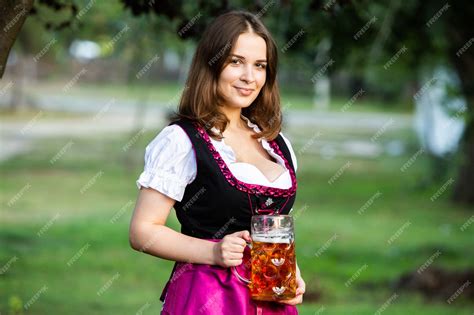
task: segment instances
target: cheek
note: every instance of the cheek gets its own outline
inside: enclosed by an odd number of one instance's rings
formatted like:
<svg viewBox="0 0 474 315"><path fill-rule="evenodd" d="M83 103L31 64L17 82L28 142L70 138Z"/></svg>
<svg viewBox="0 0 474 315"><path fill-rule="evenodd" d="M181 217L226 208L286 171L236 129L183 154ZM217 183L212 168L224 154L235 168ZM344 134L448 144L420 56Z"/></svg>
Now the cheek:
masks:
<svg viewBox="0 0 474 315"><path fill-rule="evenodd" d="M219 77L218 84L219 89L225 93L225 91L229 89L229 85L231 85L235 80L236 75L235 75L234 71L231 71L234 69L229 69L229 67L226 67L221 73Z"/></svg>
<svg viewBox="0 0 474 315"><path fill-rule="evenodd" d="M257 74L256 76L256 80L259 88L260 90L264 85L266 81L266 73L265 71L261 71L263 72Z"/></svg>
<svg viewBox="0 0 474 315"><path fill-rule="evenodd" d="M222 83L231 83L239 78L240 74L237 68L233 68L233 67L228 66L221 72L220 77L221 81L222 79Z"/></svg>

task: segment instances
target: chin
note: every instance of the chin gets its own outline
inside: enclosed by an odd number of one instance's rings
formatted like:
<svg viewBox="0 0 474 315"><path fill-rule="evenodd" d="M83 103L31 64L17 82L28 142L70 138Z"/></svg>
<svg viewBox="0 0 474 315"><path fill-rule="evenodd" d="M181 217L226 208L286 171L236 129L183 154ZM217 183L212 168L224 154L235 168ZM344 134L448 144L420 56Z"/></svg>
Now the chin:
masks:
<svg viewBox="0 0 474 315"><path fill-rule="evenodd" d="M249 107L252 103L247 103L248 102L244 103L239 103L237 106L241 108L245 108Z"/></svg>
<svg viewBox="0 0 474 315"><path fill-rule="evenodd" d="M244 108L248 107L253 103L251 102L238 100L237 101L233 101L229 102L231 107L240 108Z"/></svg>

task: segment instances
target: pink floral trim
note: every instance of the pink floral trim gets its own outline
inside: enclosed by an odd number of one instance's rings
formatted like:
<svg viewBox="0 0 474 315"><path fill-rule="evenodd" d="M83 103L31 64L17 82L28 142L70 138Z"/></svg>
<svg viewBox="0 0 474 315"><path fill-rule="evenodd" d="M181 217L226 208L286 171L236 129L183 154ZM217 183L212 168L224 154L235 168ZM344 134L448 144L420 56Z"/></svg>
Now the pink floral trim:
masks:
<svg viewBox="0 0 474 315"><path fill-rule="evenodd" d="M196 123L194 125L199 133L203 138L212 154L225 178L231 185L244 192L254 194L261 194L276 197L287 197L295 194L297 187L296 177L293 169L290 165L288 161L282 153L276 141L268 141L270 145L279 156L284 160L286 168L289 170L292 184L291 188L285 189L245 183L239 180L233 175L221 156L212 143L209 136L203 127Z"/></svg>

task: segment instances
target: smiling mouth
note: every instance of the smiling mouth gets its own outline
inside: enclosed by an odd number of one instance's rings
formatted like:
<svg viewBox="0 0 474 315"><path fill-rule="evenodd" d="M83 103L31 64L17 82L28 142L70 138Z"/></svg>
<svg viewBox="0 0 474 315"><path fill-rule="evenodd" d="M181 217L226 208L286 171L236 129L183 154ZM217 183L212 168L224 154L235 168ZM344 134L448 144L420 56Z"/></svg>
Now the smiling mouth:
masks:
<svg viewBox="0 0 474 315"><path fill-rule="evenodd" d="M254 89L250 89L238 87L235 87L236 89L249 93L254 91Z"/></svg>

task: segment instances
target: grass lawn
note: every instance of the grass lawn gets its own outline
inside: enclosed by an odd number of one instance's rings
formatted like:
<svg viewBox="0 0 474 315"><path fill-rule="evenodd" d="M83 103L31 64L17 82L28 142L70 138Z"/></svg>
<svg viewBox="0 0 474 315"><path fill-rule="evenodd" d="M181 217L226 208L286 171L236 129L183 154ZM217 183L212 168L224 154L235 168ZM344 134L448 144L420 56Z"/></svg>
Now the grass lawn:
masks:
<svg viewBox="0 0 474 315"><path fill-rule="evenodd" d="M172 262L133 251L128 245L128 225L137 193L135 181L141 171L145 146L156 134L145 132L126 154L121 147L130 140L128 136L117 136L113 138L73 139L73 143L53 165L50 161L70 139L42 140L33 151L2 163L0 187L1 218L0 241L0 313L5 315L19 307L19 314L134 314L141 310L145 314L157 314L161 308L159 296L171 270ZM393 281L404 272L416 270L438 250L442 253L432 265L454 269L472 266L474 259L473 225L463 232L459 227L473 215L472 209L455 207L448 202L448 191L433 202L429 200L444 183L421 189L417 183L426 169L426 160L422 154L404 173L399 169L415 152L410 152L402 156L377 159L336 158L327 160L315 155L298 155L298 196L293 212L296 218L297 257L307 288L307 300L298 308L301 314L374 314L395 292L397 296L384 311L383 315L408 314L449 315L472 314L472 306L461 296L450 305L443 301L426 301L421 295L393 291ZM359 211L376 192L379 196L359 215ZM180 228L173 214L167 224L176 229ZM320 293L320 300L310 299ZM352 276L360 269L357 278ZM339 177L334 175L342 169Z"/></svg>

